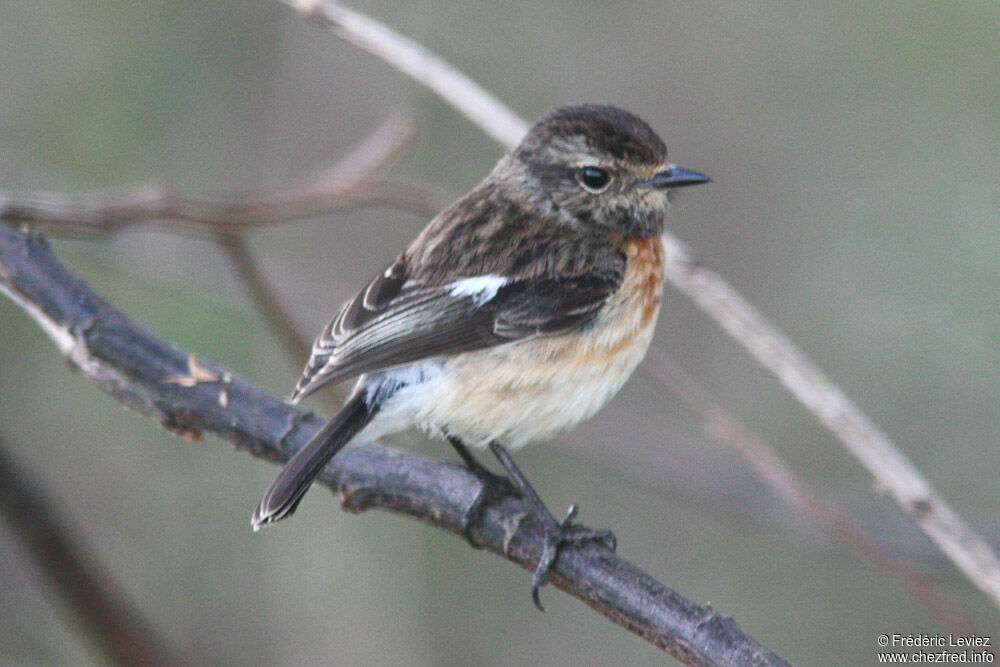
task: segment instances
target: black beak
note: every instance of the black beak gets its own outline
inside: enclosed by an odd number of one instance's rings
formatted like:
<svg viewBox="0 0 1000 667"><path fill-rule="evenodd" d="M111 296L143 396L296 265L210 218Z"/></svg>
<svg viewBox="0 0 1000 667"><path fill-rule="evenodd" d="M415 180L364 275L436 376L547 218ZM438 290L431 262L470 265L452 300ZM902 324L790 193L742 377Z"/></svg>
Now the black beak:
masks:
<svg viewBox="0 0 1000 667"><path fill-rule="evenodd" d="M637 183L634 187L670 188L685 187L710 182L711 178L700 173L676 167L671 167L654 175L652 179Z"/></svg>

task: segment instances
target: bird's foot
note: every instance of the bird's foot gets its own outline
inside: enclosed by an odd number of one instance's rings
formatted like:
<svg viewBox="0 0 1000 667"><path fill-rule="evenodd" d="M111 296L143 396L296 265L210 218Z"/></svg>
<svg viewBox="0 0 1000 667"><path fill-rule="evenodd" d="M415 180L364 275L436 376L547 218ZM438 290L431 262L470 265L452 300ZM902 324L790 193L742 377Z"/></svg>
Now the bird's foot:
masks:
<svg viewBox="0 0 1000 667"><path fill-rule="evenodd" d="M597 542L613 551L617 549L617 537L609 530L598 530L572 524L572 519L577 515L577 505L571 505L565 518L561 521L556 521L547 508L542 505L539 511L545 523L545 542L542 553L533 575L531 597L538 610L545 611L540 601L539 589L548 582L549 575L557 560L560 550L565 546L581 547L590 542Z"/></svg>
<svg viewBox="0 0 1000 667"><path fill-rule="evenodd" d="M561 549L566 546L579 547L591 542L597 542L614 551L617 546L617 540L610 530L596 530L571 523L577 512L577 506L571 506L566 517L561 521L556 520L504 448L498 442L490 442L490 448L509 474L510 480L520 493L521 497L531 505L543 523L545 535L543 550L533 575L531 596L534 603L538 609L545 611L540 601L539 590L548 580L550 572L555 565Z"/></svg>

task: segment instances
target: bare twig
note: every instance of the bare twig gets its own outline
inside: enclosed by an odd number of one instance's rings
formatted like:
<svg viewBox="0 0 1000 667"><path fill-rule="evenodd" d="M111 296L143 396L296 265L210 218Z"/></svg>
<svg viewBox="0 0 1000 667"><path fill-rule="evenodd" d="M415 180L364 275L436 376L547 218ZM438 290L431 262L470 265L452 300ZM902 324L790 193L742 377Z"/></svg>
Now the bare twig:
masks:
<svg viewBox="0 0 1000 667"><path fill-rule="evenodd" d="M316 174L295 187L248 192L229 196L228 200L197 199L171 192L156 184L124 191L77 198L0 193L0 220L57 224L62 229L72 229L92 233L109 233L137 223L155 221L169 222L168 229L193 231L212 234L233 233L276 223L369 205L382 204L411 209L422 215L431 215L439 210L442 196L428 187L376 176L377 172L401 147L412 132L412 122L396 113L331 167Z"/></svg>
<svg viewBox="0 0 1000 667"><path fill-rule="evenodd" d="M154 337L119 313L62 266L41 237L0 224L0 289L21 306L55 342L69 361L115 399L182 435L195 438L203 431L212 432L257 456L281 461L300 448L320 426L322 422L271 396L212 363L196 359ZM435 462L377 445L352 448L341 453L325 471L320 481L339 490L347 508L354 511L377 507L411 515L461 536L465 518L482 492L490 500L470 536L478 544L530 570L543 553L544 528L521 499L504 495L502 486L484 488L481 480L457 465ZM578 598L617 623L690 664L786 664L782 659L740 631L733 621L688 600L599 545L564 549L552 573L552 584Z"/></svg>
<svg viewBox="0 0 1000 667"><path fill-rule="evenodd" d="M33 556L33 562L66 602L90 640L112 663L123 665L175 665L179 663L140 612L112 583L93 562L59 519L44 495L35 487L9 458L4 450L0 448L0 514Z"/></svg>
<svg viewBox="0 0 1000 667"><path fill-rule="evenodd" d="M1000 559L989 543L963 521L935 491L919 471L835 384L802 354L790 341L718 275L695 261L693 251L667 231L663 236L667 251L666 278L768 368L805 407L816 416L875 477L877 488L888 493L972 582L1000 608ZM312 20L375 55L442 97L488 134L509 148L523 136L528 124L473 81L420 46L373 19L328 0L282 0Z"/></svg>
<svg viewBox="0 0 1000 667"><path fill-rule="evenodd" d="M832 381L813 364L779 331L716 274L698 264L684 245L668 243L667 274L673 284L688 296L756 357L760 363L774 373L785 386L872 474L880 491L889 493L897 503L938 546L970 581L1000 607L1000 560L988 542L964 522L938 494L920 472Z"/></svg>
<svg viewBox="0 0 1000 667"><path fill-rule="evenodd" d="M419 44L393 31L389 28L365 15L333 2L318 0L281 0L315 23L391 64L441 96L499 143L507 145L516 144L528 130L525 121L504 105L494 96Z"/></svg>

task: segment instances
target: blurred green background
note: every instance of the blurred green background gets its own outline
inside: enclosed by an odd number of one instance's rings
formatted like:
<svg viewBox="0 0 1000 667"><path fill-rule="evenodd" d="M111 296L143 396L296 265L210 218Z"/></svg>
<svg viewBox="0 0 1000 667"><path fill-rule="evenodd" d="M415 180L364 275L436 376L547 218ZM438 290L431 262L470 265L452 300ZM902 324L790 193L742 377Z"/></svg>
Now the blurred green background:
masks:
<svg viewBox="0 0 1000 667"><path fill-rule="evenodd" d="M561 103L612 102L638 113L664 136L675 162L711 175L715 182L679 196L670 222L673 230L795 340L899 445L964 518L995 542L999 534L1000 450L996 433L1000 392L999 234L1000 114L1000 5L992 2L830 3L468 3L379 1L352 3L440 53L531 120ZM255 536L249 513L278 469L210 438L194 445L123 409L75 373L22 311L0 298L0 438L56 504L63 518L180 655L195 664L659 664L665 655L551 588L543 591L544 616L529 603L529 574L431 528L387 514L345 515L328 492L310 493L293 520ZM417 134L391 172L462 194L489 170L503 150L436 98L376 59L309 25L277 2L37 2L0 5L0 191L76 194L158 180L186 193L204 196L294 182L331 163L396 109L413 113ZM951 628L884 572L783 505L741 460L707 436L696 418L641 371L599 416L552 444L526 449L517 459L554 510L577 501L584 523L616 530L621 554L696 601L710 604L780 654L802 665L873 663L877 634L975 630L999 640L997 613L887 499L873 491L870 477L748 356L669 286L655 343L769 440L818 493L835 501L959 611L971 625ZM265 328L219 251L204 241L140 227L103 242L56 239L63 261L140 324L280 395L288 394L304 359L288 359ZM383 207L252 232L249 241L305 331L317 333L342 301L403 247L427 220ZM0 663L101 663L9 532L0 524ZM428 455L454 458L442 443L400 439Z"/></svg>

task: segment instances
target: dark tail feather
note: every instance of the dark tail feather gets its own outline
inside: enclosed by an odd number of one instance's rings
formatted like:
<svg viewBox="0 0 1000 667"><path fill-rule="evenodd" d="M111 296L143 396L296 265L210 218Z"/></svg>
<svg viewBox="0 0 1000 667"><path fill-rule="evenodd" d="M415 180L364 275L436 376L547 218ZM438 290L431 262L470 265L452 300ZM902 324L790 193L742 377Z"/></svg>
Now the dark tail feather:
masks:
<svg viewBox="0 0 1000 667"><path fill-rule="evenodd" d="M365 392L359 391L354 394L334 417L325 425L297 452L291 457L263 497L253 515L252 524L255 531L262 526L275 522L293 513L299 502L315 479L332 457L369 423L376 413L377 408L369 408L364 399Z"/></svg>

